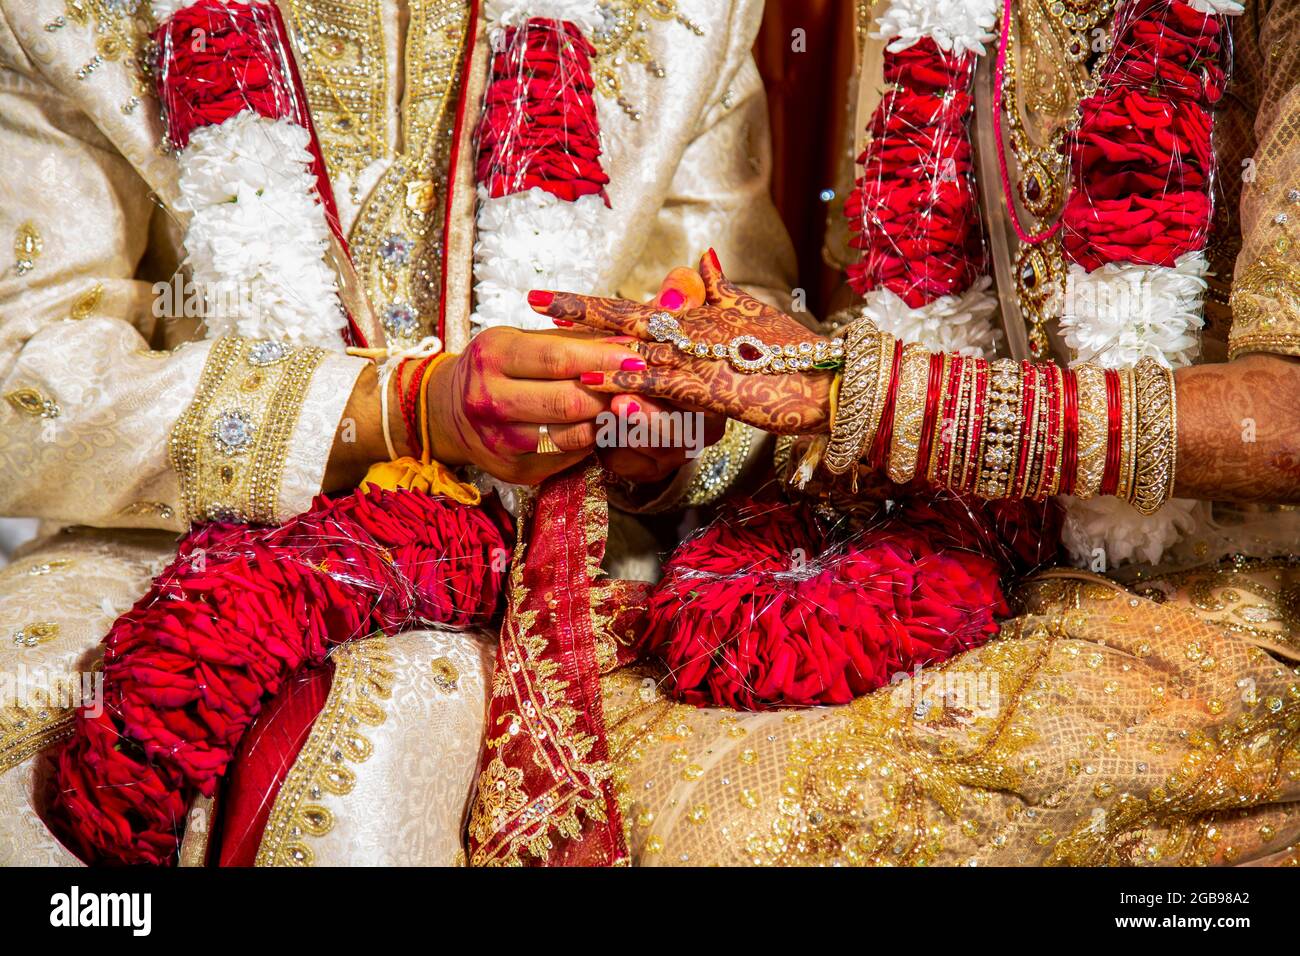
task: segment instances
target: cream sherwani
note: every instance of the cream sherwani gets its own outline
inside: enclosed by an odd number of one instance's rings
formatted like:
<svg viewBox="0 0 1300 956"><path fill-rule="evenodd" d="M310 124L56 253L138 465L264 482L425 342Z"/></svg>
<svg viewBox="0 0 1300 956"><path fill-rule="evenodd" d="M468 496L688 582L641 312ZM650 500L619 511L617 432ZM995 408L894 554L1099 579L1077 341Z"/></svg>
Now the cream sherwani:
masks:
<svg viewBox="0 0 1300 956"><path fill-rule="evenodd" d="M130 0L2 0L0 26L0 151L7 171L0 216L0 316L0 515L39 517L48 532L0 572L0 691L0 863L75 862L45 831L33 809L44 799L38 753L68 732L67 695L44 700L41 689L91 669L108 626L144 591L191 520L215 515L273 522L304 510L319 490L330 446L363 360L305 348L274 364L260 364L250 341L206 339L194 322L158 310L154 283L170 281L184 257L175 160L161 150L160 105L138 69L149 22ZM486 70L487 37L469 2L426 0L281 0L363 287L380 322L395 303L412 305L419 328L386 328L390 343L436 331L455 350L472 336L474 208L471 147L453 164L450 144L469 141ZM664 273L713 245L738 280L779 301L789 292L794 257L768 196L768 127L761 85L749 52L761 17L761 2L614 0L596 66L605 91L598 101L615 229L607 232L591 269L591 289L640 299L653 293ZM314 800L328 813L312 816L310 743L288 783L307 781L303 792L282 794L272 820L311 824L309 857L324 862L446 863L459 849L459 824L474 776L491 641L466 635L416 633L352 655L339 671L375 690L383 717L354 746L351 791ZM251 450L231 459L212 450L211 431L233 407L251 414ZM340 678L325 712L340 712L362 691ZM415 252L402 264L384 255L384 239L410 238ZM291 861L293 846L264 845L266 862ZM710 465L724 474L740 465L723 455Z"/></svg>

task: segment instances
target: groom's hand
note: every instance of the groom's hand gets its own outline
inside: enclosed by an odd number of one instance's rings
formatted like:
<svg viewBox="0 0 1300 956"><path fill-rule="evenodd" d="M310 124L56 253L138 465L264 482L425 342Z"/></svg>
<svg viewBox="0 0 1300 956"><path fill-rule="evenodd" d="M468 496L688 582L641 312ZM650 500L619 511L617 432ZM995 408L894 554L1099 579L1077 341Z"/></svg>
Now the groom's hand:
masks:
<svg viewBox="0 0 1300 956"><path fill-rule="evenodd" d="M609 411L611 400L580 385L577 379L592 366L609 371L645 368L643 360L625 344L581 331L531 332L498 326L478 333L463 354L433 370L427 388L432 457L447 465L474 464L500 480L518 484L536 484L582 459L595 448L598 416ZM537 453L542 424L560 452L548 454Z"/></svg>

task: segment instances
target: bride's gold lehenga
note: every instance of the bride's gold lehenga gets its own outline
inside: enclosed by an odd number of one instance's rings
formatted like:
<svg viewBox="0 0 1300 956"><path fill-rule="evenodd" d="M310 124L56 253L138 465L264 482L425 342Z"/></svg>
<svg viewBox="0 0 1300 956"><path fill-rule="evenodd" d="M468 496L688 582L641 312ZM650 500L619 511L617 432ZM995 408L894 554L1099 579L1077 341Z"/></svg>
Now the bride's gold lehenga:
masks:
<svg viewBox="0 0 1300 956"><path fill-rule="evenodd" d="M640 864L1217 864L1300 863L1300 558L1300 524L1293 509L1215 508L1213 517L1177 549L1173 570L1135 566L1109 577L1060 569L1022 586L1022 612L990 643L844 707L752 714L677 705L659 694L654 670L627 668L604 678L604 704L618 793L633 860ZM1294 244L1300 224L1300 6L1250 1L1234 22L1235 76L1217 128L1221 180L1211 257L1216 274L1207 311L1206 360L1258 350L1300 356L1300 261ZM1062 82L1061 58L1041 55L1052 39L1047 0L1020 0L1018 56L1022 84L1044 94ZM1073 98L1056 96L1057 114L1026 112L1025 123L1044 131L1074 106ZM987 129L991 78L985 62L976 125ZM1004 258L1015 261L1013 240L1003 245ZM1044 74L1032 73L1031 47Z"/></svg>

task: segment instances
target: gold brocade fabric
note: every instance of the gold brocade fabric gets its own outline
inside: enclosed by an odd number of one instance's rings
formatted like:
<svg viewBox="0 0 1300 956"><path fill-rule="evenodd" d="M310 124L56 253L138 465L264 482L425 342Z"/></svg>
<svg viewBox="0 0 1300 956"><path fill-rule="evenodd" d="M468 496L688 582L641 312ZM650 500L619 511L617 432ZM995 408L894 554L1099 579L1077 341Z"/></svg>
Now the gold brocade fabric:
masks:
<svg viewBox="0 0 1300 956"><path fill-rule="evenodd" d="M623 803L638 864L875 865L1207 864L1296 861L1300 831L1300 650L1294 630L1265 643L1197 614L1196 599L1172 595L1158 602L1126 591L1102 577L1056 571L1030 583L1025 596L1027 613L1009 622L996 640L844 707L752 714L687 707L661 698L654 673L628 670L606 681L606 704ZM1293 596L1300 576L1292 565L1272 583Z"/></svg>
<svg viewBox="0 0 1300 956"><path fill-rule="evenodd" d="M1023 615L1008 621L998 639L843 707L751 714L675 704L657 689L664 674L642 667L612 674L604 684L611 747L634 861L641 865L956 865L1300 863L1300 573L1293 515L1249 508L1227 509L1175 554L1183 571L1130 567L1127 588L1101 577L1053 571L1025 586ZM1217 119L1217 216L1208 252L1213 268L1204 357L1258 350L1300 355L1300 300L1294 232L1300 220L1300 6L1262 0L1234 19L1235 77ZM1036 122L1050 126L1056 116L1040 83ZM1236 552L1254 556L1206 565L1205 560Z"/></svg>
<svg viewBox="0 0 1300 956"><path fill-rule="evenodd" d="M1259 96L1253 114L1257 148L1253 156L1243 156L1238 165L1221 164L1223 178L1239 177L1242 183L1240 213L1241 251L1236 264L1231 293L1232 325L1228 343L1231 356L1258 351L1300 356L1300 41L1300 7L1288 2L1260 0L1257 44L1249 41L1239 49L1238 67L1257 77Z"/></svg>

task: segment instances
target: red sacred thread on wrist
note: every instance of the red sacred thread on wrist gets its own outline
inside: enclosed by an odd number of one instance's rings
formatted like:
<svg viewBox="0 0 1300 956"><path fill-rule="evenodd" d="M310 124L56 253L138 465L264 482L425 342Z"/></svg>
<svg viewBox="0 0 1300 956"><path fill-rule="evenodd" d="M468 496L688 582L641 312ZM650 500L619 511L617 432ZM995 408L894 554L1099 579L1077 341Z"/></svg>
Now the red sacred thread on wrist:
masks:
<svg viewBox="0 0 1300 956"><path fill-rule="evenodd" d="M945 357L943 353L931 353L930 360L925 406L918 449L916 474L924 476L929 458L935 424L939 411L939 391Z"/></svg>
<svg viewBox="0 0 1300 956"><path fill-rule="evenodd" d="M1078 386L1076 373L1072 370L1066 370L1064 374L1064 444L1061 457L1061 478L1058 491L1064 495L1072 495L1077 475L1078 431Z"/></svg>
<svg viewBox="0 0 1300 956"><path fill-rule="evenodd" d="M885 404L877 434L868 458L868 465L873 468L883 467L891 443L895 412L895 407L899 385L899 374L903 344L900 340L895 346Z"/></svg>
<svg viewBox="0 0 1300 956"><path fill-rule="evenodd" d="M425 373L429 365L438 356L429 356L422 360L413 372L408 388L408 403L403 406L404 419L413 455L417 459L422 457L424 450L421 435L422 431L418 413L420 392L424 383Z"/></svg>
<svg viewBox="0 0 1300 956"><path fill-rule="evenodd" d="M1118 487L1120 456L1122 437L1122 412L1120 396L1121 390L1119 373L1114 370L1106 370L1105 375L1107 399L1107 451L1103 476L1099 493L1103 495L1114 495Z"/></svg>
<svg viewBox="0 0 1300 956"><path fill-rule="evenodd" d="M394 381L393 386L397 393L399 413L409 436L410 432L410 423L414 418L414 413L410 407L408 389L404 387L405 376L408 368L413 359L405 358L400 361L394 373ZM408 447L410 442L408 438Z"/></svg>

